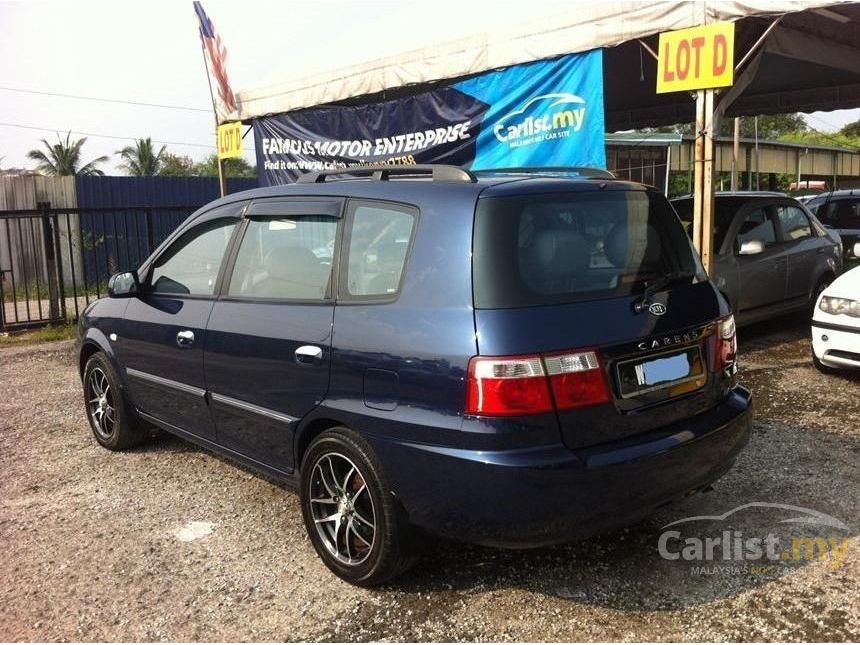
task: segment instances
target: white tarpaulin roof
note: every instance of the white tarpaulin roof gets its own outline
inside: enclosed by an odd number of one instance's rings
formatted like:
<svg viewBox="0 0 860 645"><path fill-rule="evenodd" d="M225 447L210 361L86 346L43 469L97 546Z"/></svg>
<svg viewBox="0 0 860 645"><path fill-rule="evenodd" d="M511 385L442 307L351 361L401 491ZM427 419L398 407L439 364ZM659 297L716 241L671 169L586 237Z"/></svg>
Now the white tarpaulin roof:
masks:
<svg viewBox="0 0 860 645"><path fill-rule="evenodd" d="M667 31L720 21L732 21L812 10L826 23L831 21L834 27L841 27L839 17L827 16L826 5L837 9L851 3L809 0L782 1L764 0L729 1L700 0L675 2L609 2L576 6L576 10L428 47L400 53L303 78L292 79L237 92L239 111L227 118L246 120L256 117L337 102L413 85L467 76L489 70L596 48L614 47L623 43ZM654 123L668 119L665 110L651 119ZM621 128L628 125L622 118L618 123ZM607 96L607 112L613 110Z"/></svg>

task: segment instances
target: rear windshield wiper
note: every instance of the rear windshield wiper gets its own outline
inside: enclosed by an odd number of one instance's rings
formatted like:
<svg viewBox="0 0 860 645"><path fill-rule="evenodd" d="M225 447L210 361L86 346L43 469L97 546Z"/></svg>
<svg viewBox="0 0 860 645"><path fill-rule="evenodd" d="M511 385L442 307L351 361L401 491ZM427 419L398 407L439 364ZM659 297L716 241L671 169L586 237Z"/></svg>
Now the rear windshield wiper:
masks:
<svg viewBox="0 0 860 645"><path fill-rule="evenodd" d="M672 283L684 279L693 279L694 273L688 270L680 270L665 274L653 281L647 282L644 290L641 296L634 304L634 312L639 313L649 306L650 300L654 294L668 286Z"/></svg>

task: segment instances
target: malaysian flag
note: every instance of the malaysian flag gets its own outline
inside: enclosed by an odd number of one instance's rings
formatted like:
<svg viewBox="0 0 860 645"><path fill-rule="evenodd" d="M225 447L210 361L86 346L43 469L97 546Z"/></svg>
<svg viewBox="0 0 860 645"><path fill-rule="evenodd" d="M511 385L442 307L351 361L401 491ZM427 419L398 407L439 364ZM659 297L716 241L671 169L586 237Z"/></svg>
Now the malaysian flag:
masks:
<svg viewBox="0 0 860 645"><path fill-rule="evenodd" d="M220 37L216 32L213 24L205 12L200 2L196 1L193 3L200 25L200 35L210 76L214 77L217 87L220 104L217 100L219 121L224 120L227 115L236 111L235 97L230 86L226 70L227 51Z"/></svg>

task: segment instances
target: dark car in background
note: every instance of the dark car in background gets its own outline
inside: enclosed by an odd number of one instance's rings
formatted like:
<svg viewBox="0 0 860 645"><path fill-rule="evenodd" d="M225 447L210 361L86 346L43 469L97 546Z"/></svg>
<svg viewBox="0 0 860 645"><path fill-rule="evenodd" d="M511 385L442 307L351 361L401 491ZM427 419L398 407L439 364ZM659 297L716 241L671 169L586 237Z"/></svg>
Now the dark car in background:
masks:
<svg viewBox="0 0 860 645"><path fill-rule="evenodd" d="M825 227L835 232L841 237L845 263L860 263L860 249L857 245L860 241L860 189L834 191L815 196L806 202L807 207L819 220Z"/></svg>
<svg viewBox="0 0 860 645"><path fill-rule="evenodd" d="M828 230L796 200L780 193L758 192L718 192L715 197L712 280L730 303L738 324L746 324L797 311L811 311L818 296L842 271L842 248L838 236ZM681 197L671 202L688 231L692 235L693 197Z"/></svg>
<svg viewBox="0 0 860 645"><path fill-rule="evenodd" d="M371 585L391 579L412 562L415 533L440 535L488 545L532 547L564 541L639 519L668 503L705 488L728 470L750 434L751 394L736 382L734 322L726 302L707 277L669 203L658 191L596 172L559 176L536 173L474 173L448 166L368 168L306 175L297 183L229 195L195 212L137 271L113 276L107 297L88 307L81 319L80 367L87 415L97 442L111 450L125 449L146 438L150 424L276 477L298 490L309 539L329 569L352 583Z"/></svg>

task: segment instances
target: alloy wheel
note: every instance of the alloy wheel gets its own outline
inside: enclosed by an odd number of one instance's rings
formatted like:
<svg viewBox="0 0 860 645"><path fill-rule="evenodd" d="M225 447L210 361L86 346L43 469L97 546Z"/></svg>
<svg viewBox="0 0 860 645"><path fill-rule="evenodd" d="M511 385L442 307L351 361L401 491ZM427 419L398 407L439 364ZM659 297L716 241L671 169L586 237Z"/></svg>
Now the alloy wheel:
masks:
<svg viewBox="0 0 860 645"><path fill-rule="evenodd" d="M111 387L106 373L100 368L96 367L90 373L87 383L87 405L89 414L96 432L103 440L109 440L116 431L116 414Z"/></svg>
<svg viewBox="0 0 860 645"><path fill-rule="evenodd" d="M335 452L324 453L314 464L309 484L308 498L312 517L318 534L327 551L342 564L353 566L363 563L370 555L376 540L376 520L374 504L364 476L353 462L342 454Z"/></svg>

